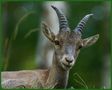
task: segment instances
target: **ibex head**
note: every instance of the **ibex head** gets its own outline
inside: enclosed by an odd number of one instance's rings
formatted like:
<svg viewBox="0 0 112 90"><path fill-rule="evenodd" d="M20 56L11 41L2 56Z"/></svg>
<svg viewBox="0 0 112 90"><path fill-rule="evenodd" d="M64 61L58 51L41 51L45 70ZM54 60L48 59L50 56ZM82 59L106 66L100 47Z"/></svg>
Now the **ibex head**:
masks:
<svg viewBox="0 0 112 90"><path fill-rule="evenodd" d="M67 19L66 18L62 12L58 9L56 7L52 6L52 8L56 11L59 21L59 33L56 35L49 29L45 23L42 24L44 29L43 30L44 33L47 38L54 44L55 48L55 52L56 56L55 58L56 58L54 62L55 62L65 70L69 70L74 64L79 53L81 48L92 45L93 44L98 40L99 36L98 34L85 39L83 39L81 38L83 29L84 28L86 23L88 20L93 14L89 14L84 17L79 23L76 28L72 31L70 31L70 30Z"/></svg>

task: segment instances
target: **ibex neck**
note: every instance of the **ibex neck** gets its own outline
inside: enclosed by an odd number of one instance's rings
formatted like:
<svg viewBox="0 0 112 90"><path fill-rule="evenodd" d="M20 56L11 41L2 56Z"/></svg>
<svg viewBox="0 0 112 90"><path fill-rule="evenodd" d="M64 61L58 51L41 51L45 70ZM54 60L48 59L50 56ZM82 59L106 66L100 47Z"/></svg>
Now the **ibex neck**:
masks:
<svg viewBox="0 0 112 90"><path fill-rule="evenodd" d="M65 88L67 85L69 73L69 71L66 71L55 62L56 61L58 61L54 59L57 59L55 53L53 59L53 64L51 68L50 69L49 76L47 82L48 87L50 84L53 88L55 85L55 88Z"/></svg>

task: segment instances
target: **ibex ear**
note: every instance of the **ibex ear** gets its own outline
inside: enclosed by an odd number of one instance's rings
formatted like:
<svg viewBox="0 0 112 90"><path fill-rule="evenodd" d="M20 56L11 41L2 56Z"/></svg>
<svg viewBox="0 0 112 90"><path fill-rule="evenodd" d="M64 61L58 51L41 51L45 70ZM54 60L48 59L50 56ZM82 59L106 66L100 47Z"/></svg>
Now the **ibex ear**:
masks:
<svg viewBox="0 0 112 90"><path fill-rule="evenodd" d="M83 39L83 47L87 47L92 45L98 40L99 36L99 34L95 35L85 39Z"/></svg>
<svg viewBox="0 0 112 90"><path fill-rule="evenodd" d="M42 30L45 36L52 42L54 42L55 38L55 34L49 29L51 28L47 28L49 27L44 23L42 23Z"/></svg>

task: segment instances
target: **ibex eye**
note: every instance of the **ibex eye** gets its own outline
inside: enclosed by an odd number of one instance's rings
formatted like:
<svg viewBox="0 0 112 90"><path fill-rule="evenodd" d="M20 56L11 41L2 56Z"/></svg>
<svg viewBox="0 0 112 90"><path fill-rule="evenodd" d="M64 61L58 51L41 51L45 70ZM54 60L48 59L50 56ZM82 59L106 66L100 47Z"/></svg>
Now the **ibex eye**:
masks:
<svg viewBox="0 0 112 90"><path fill-rule="evenodd" d="M82 48L82 45L81 45L77 48L80 49Z"/></svg>
<svg viewBox="0 0 112 90"><path fill-rule="evenodd" d="M54 44L55 42L55 45L60 45L59 41L57 40L55 40Z"/></svg>

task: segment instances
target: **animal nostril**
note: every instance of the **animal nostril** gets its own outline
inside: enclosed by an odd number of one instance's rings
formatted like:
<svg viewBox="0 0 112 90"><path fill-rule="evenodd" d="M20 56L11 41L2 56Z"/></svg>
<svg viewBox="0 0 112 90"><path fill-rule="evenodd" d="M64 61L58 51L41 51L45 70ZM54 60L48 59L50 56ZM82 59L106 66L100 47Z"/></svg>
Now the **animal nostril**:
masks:
<svg viewBox="0 0 112 90"><path fill-rule="evenodd" d="M71 59L65 58L65 59L68 63L72 63L73 60Z"/></svg>

